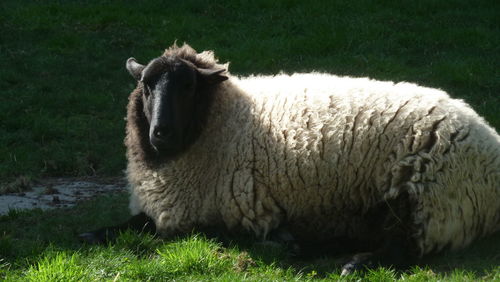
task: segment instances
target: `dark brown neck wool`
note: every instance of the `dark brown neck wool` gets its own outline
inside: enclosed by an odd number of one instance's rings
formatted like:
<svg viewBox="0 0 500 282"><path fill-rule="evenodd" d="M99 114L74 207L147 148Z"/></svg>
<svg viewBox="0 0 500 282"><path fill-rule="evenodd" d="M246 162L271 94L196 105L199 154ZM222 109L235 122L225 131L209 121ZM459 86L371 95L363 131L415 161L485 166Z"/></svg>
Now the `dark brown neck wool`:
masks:
<svg viewBox="0 0 500 282"><path fill-rule="evenodd" d="M149 136L149 124L143 110L144 106L142 97L143 93L143 88L142 83L139 83L136 89L130 94L127 109L127 119L125 143L127 150L127 157L129 161L142 163L147 167L154 167L169 159L172 156L161 156L154 150L150 143ZM185 138L186 142L185 146L182 151L185 151L190 145L194 143L201 133L206 122L215 91L218 86L211 85L199 84L196 91L196 102L193 106L195 110ZM218 64L212 52L204 52L199 54L192 48L186 44L180 47L175 44L165 51L162 57L170 57L174 56L191 62L198 68L203 68L207 69L214 68L225 68L226 66Z"/></svg>
<svg viewBox="0 0 500 282"><path fill-rule="evenodd" d="M142 91L142 86L138 86L129 96L129 102L127 108L127 119L125 143L127 150L127 160L132 161L141 162L146 164L150 163L154 158L155 153L149 142L149 124L143 111Z"/></svg>

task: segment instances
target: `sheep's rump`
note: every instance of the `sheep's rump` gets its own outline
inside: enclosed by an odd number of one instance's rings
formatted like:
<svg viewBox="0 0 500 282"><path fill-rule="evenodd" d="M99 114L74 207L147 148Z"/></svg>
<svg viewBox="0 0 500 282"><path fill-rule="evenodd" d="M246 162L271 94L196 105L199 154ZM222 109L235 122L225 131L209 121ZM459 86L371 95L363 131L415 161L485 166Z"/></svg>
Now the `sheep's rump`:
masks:
<svg viewBox="0 0 500 282"><path fill-rule="evenodd" d="M363 238L367 234L374 234L366 216L373 208L405 194L409 200L409 225L414 232L410 235L421 255L449 246L455 248L465 246L475 238L494 232L500 225L500 136L463 101L450 99L445 92L408 83L381 82L362 78L339 77L325 74L296 74L267 77L231 78L217 93L206 127L199 139L184 156L145 176L129 175L133 186L132 204L153 217L159 227L169 231L195 225L222 224L231 229L242 227L261 237L285 223L299 237L321 240L337 237ZM129 173L134 165L129 163Z"/></svg>
<svg viewBox="0 0 500 282"><path fill-rule="evenodd" d="M283 75L271 78L257 77L243 80L238 84L253 97L254 113L260 115L258 128L249 131L263 133L261 138L252 137L255 156L271 155L271 159L257 157L255 168L265 170L253 176L257 179L259 174L268 175L268 187L280 207L284 207L288 220L298 218L317 226L332 225L332 233L359 232L355 225L357 217L379 203L396 197L403 192L409 193L412 204L412 217L416 232L415 237L423 253L449 246L454 248L466 245L473 239L498 229L500 221L500 138L486 123L463 102L450 99L447 94L439 90L421 87L408 83L392 83L315 74L287 76ZM272 152L267 142L277 144Z"/></svg>

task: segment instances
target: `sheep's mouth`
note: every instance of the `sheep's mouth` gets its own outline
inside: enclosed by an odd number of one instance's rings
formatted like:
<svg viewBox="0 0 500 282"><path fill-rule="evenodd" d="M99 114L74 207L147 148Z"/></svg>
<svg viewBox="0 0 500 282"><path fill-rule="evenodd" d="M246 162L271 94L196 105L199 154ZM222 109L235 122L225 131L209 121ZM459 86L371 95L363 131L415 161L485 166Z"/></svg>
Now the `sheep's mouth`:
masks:
<svg viewBox="0 0 500 282"><path fill-rule="evenodd" d="M175 138L164 140L159 139L154 137L153 137L151 138L150 139L150 143L153 148L156 152L157 154L162 155L172 155L181 150L182 149L182 145L181 143L176 141Z"/></svg>
<svg viewBox="0 0 500 282"><path fill-rule="evenodd" d="M157 142L150 141L151 145L155 150L156 151L160 153L163 152L167 151L171 151L175 150L177 146L168 142L162 141L161 142L155 141Z"/></svg>

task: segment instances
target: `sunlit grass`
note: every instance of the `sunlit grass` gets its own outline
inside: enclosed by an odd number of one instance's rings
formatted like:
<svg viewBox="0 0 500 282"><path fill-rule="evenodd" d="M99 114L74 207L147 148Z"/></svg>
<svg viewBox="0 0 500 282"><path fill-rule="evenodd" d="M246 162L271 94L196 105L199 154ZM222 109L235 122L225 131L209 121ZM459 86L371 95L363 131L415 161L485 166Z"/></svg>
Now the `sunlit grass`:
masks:
<svg viewBox="0 0 500 282"><path fill-rule="evenodd" d="M483 240L463 251L445 254L424 260L420 264L405 271L398 271L386 268L371 270L345 277L340 276L339 258L346 256L337 254L307 258L293 257L284 247L260 245L254 239L233 237L231 241L206 238L206 235L196 233L172 240L163 240L150 235L131 232L122 233L115 242L108 245L86 245L78 242L76 234L98 227L118 222L127 217L125 194L91 200L69 210L15 212L0 218L0 280L13 281L158 281L172 280L191 281L195 280L224 281L306 281L310 280L385 281L401 280L408 281L462 281L495 280L500 278L500 254L499 235Z"/></svg>

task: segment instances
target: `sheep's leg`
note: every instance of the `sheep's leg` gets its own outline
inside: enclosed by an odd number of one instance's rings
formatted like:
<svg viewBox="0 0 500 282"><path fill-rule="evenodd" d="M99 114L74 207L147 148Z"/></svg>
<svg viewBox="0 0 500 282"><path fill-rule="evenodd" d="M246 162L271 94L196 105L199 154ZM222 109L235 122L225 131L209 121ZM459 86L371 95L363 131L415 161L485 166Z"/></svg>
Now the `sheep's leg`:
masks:
<svg viewBox="0 0 500 282"><path fill-rule="evenodd" d="M283 228L280 228L270 233L270 240L278 243L286 247L290 253L290 254L295 255L300 255L301 251L301 250L300 246L295 238L288 230Z"/></svg>
<svg viewBox="0 0 500 282"><path fill-rule="evenodd" d="M383 267L393 267L397 269L404 269L415 262L415 257L408 250L408 243L401 238L393 238L387 240L385 244L379 249L373 252L361 253L355 254L342 268L342 275L344 276L353 273L353 272L382 266Z"/></svg>
<svg viewBox="0 0 500 282"><path fill-rule="evenodd" d="M106 227L93 231L79 234L79 239L84 242L92 244L101 244L106 243L115 239L120 233L127 230L132 230L141 232L145 232L155 234L156 228L154 221L144 213L139 214L131 217L130 219L123 223L118 225Z"/></svg>
<svg viewBox="0 0 500 282"><path fill-rule="evenodd" d="M267 239L260 242L256 243L256 245L267 246L273 246L284 247L288 250L290 254L295 256L300 254L301 249L299 245L294 237L287 229L283 228L279 228L272 231L268 234Z"/></svg>
<svg viewBox="0 0 500 282"><path fill-rule="evenodd" d="M371 223L370 229L374 231L371 237L374 238L375 234L379 234L383 235L377 240L380 247L376 248L374 252L359 253L353 256L350 261L343 266L342 271L342 275L346 275L356 270L362 270L366 268L372 268L380 266L389 267L393 267L399 269L403 269L416 262L416 247L413 240L410 235L415 228L412 224L410 213L412 209L412 205L407 193L403 193L395 199L389 200L380 205L369 212L371 216L366 220Z"/></svg>

